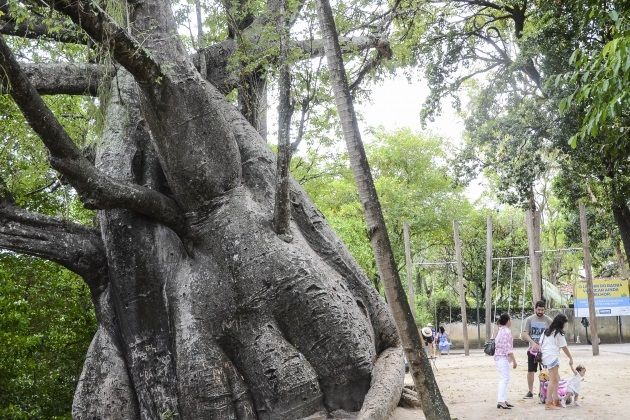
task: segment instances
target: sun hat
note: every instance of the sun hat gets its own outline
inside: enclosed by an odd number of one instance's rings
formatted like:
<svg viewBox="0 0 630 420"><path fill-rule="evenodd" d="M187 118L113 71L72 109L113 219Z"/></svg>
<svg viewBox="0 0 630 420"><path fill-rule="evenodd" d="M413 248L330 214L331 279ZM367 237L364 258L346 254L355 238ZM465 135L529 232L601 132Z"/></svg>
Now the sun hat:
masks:
<svg viewBox="0 0 630 420"><path fill-rule="evenodd" d="M422 335L426 337L431 337L432 335L432 329L431 331L430 327L423 327L421 331Z"/></svg>

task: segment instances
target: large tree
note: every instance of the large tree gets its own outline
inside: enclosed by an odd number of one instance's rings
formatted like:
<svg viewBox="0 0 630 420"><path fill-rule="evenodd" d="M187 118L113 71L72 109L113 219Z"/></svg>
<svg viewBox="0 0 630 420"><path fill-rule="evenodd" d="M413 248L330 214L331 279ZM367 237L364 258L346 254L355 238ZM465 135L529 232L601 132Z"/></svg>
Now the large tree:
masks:
<svg viewBox="0 0 630 420"><path fill-rule="evenodd" d="M9 92L49 152L49 164L72 186L86 207L98 210L92 227L24 209L3 181L0 185L0 247L54 261L82 276L91 290L99 326L88 352L73 402L75 418L296 418L331 410L359 411L363 419L378 416L392 409L401 391L403 368L399 337L386 305L324 219L295 181L290 186L292 238L281 237L272 230L275 184L275 157L251 122L224 97L231 82L226 58L235 38L190 57L179 38L169 0L132 1L117 21L90 0L52 1L55 13L30 14L43 17L39 35L58 39L64 32L47 28L48 16L68 16L83 32L68 32L69 41L94 43L102 48L98 55L112 58L113 66L75 65L52 66L44 78L35 65L21 65L4 38L0 37L0 68L4 77L0 86ZM104 125L93 155L82 152L38 93L94 93L100 85ZM24 37L32 32L19 30L22 18L13 18L21 10L37 11L41 3L26 1L11 8L3 7L4 30ZM233 22L236 30L265 23L246 16ZM95 68L98 81L71 78ZM204 59L207 81L196 69ZM250 43L258 31L252 29Z"/></svg>

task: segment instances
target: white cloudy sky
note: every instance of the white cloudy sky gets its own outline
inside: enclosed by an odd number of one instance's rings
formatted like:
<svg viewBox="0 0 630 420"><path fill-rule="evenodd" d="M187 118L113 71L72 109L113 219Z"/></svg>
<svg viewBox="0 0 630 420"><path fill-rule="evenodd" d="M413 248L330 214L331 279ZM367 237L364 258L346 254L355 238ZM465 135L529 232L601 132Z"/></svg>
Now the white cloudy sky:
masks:
<svg viewBox="0 0 630 420"><path fill-rule="evenodd" d="M370 86L372 92L370 101L357 106L357 111L361 113L364 123L373 127L381 125L390 131L406 127L411 128L416 131L428 131L448 139L454 144L461 144L464 127L463 120L451 106L448 102L443 105L443 113L433 122L428 123L427 127L423 130L420 124L420 110L429 92L426 85L421 79L419 75L415 76L415 80L410 81L403 75L397 75L381 83Z"/></svg>
<svg viewBox="0 0 630 420"><path fill-rule="evenodd" d="M370 100L357 106L357 110L362 116L363 123L361 127L363 135L366 141L370 141L367 129L372 127L382 126L389 131L407 127L417 131L427 131L449 140L456 148L462 145L463 141L464 124L463 119L451 105L449 100L443 102L441 115L432 122L427 123L426 127L422 128L420 122L420 110L430 91L419 74L412 80L401 74L386 80L378 84L370 86L372 92ZM465 193L468 198L474 201L479 199L484 189L484 179L482 175L468 186ZM461 101L465 104L465 99L462 95Z"/></svg>

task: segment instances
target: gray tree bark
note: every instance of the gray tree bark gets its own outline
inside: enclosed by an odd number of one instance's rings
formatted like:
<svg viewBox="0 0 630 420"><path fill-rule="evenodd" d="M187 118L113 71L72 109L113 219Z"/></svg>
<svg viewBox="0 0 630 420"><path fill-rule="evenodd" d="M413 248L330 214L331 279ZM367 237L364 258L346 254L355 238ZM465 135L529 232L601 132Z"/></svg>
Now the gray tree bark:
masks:
<svg viewBox="0 0 630 420"><path fill-rule="evenodd" d="M407 278L408 286L408 299L410 307L415 320L415 312L416 308L415 301L415 291L413 279L413 266L411 254L410 235L408 222L403 222L403 233L405 249L405 261Z"/></svg>
<svg viewBox="0 0 630 420"><path fill-rule="evenodd" d="M618 227L623 245L626 256L626 261L630 262L630 209L627 204L623 203L622 204L614 203L612 205L612 211L614 218L615 222Z"/></svg>
<svg viewBox="0 0 630 420"><path fill-rule="evenodd" d="M276 188L273 223L274 231L290 241L290 208L289 193L290 167L292 155L292 150L290 138L291 121L293 112L293 106L291 100L291 79L290 66L288 61L290 30L286 16L286 1L280 0L276 27L279 35L279 56L280 64L278 80L279 101L278 108L278 159Z"/></svg>
<svg viewBox="0 0 630 420"><path fill-rule="evenodd" d="M67 255L83 255L93 267L99 264L107 269L105 278L93 292L100 326L88 352L73 404L73 418L214 418L259 419L302 418L321 411L346 410L367 419L383 418L398 403L404 370L399 340L391 312L298 184L290 182L292 242L283 241L272 229L276 160L255 128L224 97L220 91L201 77L178 40L169 1L155 0L133 3L130 15L131 34L117 25L88 0L61 0L53 4L96 40L108 45L121 68L111 83L102 138L98 143L95 166L81 158L8 49L3 47L0 68L12 78L11 93L54 157L52 164L82 193L81 197L98 211L99 232L46 220L40 227L32 216L10 226L33 235L57 230L67 237ZM0 236L0 246L54 260L58 249L46 249L39 240L12 235L18 230ZM79 273L86 264L73 263L71 257L65 265ZM93 253L81 243L91 238Z"/></svg>
<svg viewBox="0 0 630 420"><path fill-rule="evenodd" d="M580 227L583 250L583 262L585 273L585 279L587 287L587 296L589 312L589 317L591 329L591 334L592 352L593 356L599 355L599 346L597 314L595 308L595 303L592 268L592 258L591 258L586 211L584 204L578 202Z"/></svg>
<svg viewBox="0 0 630 420"><path fill-rule="evenodd" d="M467 321L467 315L466 308L467 310L466 295L466 286L463 274L463 268L461 244L459 233L459 225L458 221L453 221L453 229L456 258L456 265L458 280L458 290L462 320L462 333L464 345L464 352L465 356L469 356L468 328Z"/></svg>
<svg viewBox="0 0 630 420"><path fill-rule="evenodd" d="M532 209L527 210L525 219L528 242L529 258L531 271L532 293L534 304L542 299L542 286L541 259L539 251L540 249L540 211L535 209L535 204L532 204Z"/></svg>
<svg viewBox="0 0 630 420"><path fill-rule="evenodd" d="M97 96L99 86L102 81L105 70L103 66L95 64L51 63L20 63L20 66L38 93L43 95L52 94L84 95ZM9 84L3 74L0 74L0 94L10 93Z"/></svg>
<svg viewBox="0 0 630 420"><path fill-rule="evenodd" d="M488 215L487 220L486 243L486 264L485 287L485 332L486 340L490 340L492 333L492 324L494 321L492 318L492 285L493 263L492 259L493 255L493 243L492 239L493 235L492 217Z"/></svg>

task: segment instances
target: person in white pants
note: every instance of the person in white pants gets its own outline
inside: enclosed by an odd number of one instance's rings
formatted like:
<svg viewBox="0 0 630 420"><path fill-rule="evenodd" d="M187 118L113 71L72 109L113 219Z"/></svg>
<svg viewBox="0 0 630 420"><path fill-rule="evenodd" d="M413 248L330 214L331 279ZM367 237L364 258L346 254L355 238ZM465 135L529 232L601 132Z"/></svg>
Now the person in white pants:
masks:
<svg viewBox="0 0 630 420"><path fill-rule="evenodd" d="M517 363L513 351L513 337L510 329L511 325L511 320L509 315L505 313L500 316L498 321L499 329L495 338L495 352L494 356L495 364L499 373L499 377L497 401L497 409L510 409L514 406L507 401L507 392L510 376L510 364L515 370Z"/></svg>

